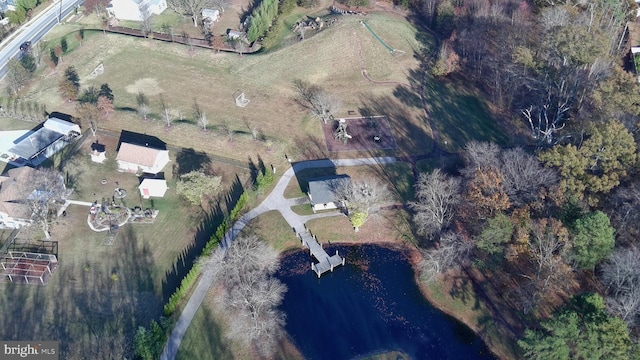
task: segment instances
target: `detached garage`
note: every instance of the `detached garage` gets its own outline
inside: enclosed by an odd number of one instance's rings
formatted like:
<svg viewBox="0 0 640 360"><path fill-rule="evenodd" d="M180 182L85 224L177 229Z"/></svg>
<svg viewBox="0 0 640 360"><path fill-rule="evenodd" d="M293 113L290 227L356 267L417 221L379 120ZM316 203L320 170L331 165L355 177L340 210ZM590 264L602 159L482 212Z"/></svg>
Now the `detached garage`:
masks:
<svg viewBox="0 0 640 360"><path fill-rule="evenodd" d="M167 188L168 190L167 184L165 179L156 179L146 178L140 183L139 187L141 195L145 200L151 197L157 197L161 198L165 195Z"/></svg>

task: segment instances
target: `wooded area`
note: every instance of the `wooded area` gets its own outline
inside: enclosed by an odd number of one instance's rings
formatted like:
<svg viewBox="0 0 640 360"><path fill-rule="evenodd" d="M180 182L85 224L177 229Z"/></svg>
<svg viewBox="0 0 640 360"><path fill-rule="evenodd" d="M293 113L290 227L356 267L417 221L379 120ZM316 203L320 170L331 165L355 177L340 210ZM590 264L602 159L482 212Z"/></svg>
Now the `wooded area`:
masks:
<svg viewBox="0 0 640 360"><path fill-rule="evenodd" d="M512 119L508 126L515 132L527 128L533 151L521 148L503 149L491 143L469 142L463 154L464 165L451 174L438 170L420 176L416 185L416 200L410 203L416 231L423 237L422 279L429 282L444 279L451 268L469 275L481 293L490 294L484 298L505 313L494 314L518 342L523 356L534 359L604 358L619 359L637 358L640 311L637 288L640 259L637 248L640 207L637 146L640 91L636 75L625 70L629 57L628 24L636 20L636 4L632 2L597 1L593 2L496 0L492 1L424 0L411 4L440 39L439 48L424 56L430 72L445 82L461 77L482 89L495 107ZM471 275L480 272L483 282Z"/></svg>

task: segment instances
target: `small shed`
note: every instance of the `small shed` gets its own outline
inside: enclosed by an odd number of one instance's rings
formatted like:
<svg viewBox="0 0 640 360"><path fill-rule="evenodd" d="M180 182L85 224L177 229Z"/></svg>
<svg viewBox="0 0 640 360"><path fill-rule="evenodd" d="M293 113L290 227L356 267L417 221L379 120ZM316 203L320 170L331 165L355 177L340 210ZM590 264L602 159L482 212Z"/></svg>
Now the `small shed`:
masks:
<svg viewBox="0 0 640 360"><path fill-rule="evenodd" d="M152 197L158 197L162 198L165 194L167 189L168 189L167 184L165 179L156 179L146 178L142 180L139 186L141 196L145 199Z"/></svg>
<svg viewBox="0 0 640 360"><path fill-rule="evenodd" d="M91 159L94 162L102 164L106 159L106 148L104 144L100 144L96 142L91 145L92 152L90 153Z"/></svg>
<svg viewBox="0 0 640 360"><path fill-rule="evenodd" d="M308 182L308 192L307 194L311 204L313 211L335 209L339 208L342 205L336 195L336 191L348 185L351 181L350 177L345 174L341 175L336 175L319 178L311 179Z"/></svg>
<svg viewBox="0 0 640 360"><path fill-rule="evenodd" d="M247 33L243 32L229 29L227 33L229 39L231 40L244 39Z"/></svg>
<svg viewBox="0 0 640 360"><path fill-rule="evenodd" d="M210 9L206 9L206 8L202 10L201 14L204 22L207 23L212 23L218 21L220 16L220 11L218 10Z"/></svg>

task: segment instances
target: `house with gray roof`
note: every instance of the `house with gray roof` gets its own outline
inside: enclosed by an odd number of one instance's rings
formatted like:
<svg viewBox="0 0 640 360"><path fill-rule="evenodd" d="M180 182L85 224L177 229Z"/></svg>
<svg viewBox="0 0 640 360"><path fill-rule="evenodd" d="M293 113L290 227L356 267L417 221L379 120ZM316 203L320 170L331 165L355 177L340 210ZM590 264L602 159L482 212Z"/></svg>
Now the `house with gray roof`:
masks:
<svg viewBox="0 0 640 360"><path fill-rule="evenodd" d="M14 162L21 164L26 164L36 166L40 164L45 160L64 148L81 135L80 127L76 124L57 118L49 118L38 128L15 140L13 146L8 151L12 156L19 160Z"/></svg>
<svg viewBox="0 0 640 360"><path fill-rule="evenodd" d="M335 209L342 207L342 205L337 195L337 190L344 188L351 183L351 178L345 174L309 179L308 183L308 190L307 194L313 211Z"/></svg>

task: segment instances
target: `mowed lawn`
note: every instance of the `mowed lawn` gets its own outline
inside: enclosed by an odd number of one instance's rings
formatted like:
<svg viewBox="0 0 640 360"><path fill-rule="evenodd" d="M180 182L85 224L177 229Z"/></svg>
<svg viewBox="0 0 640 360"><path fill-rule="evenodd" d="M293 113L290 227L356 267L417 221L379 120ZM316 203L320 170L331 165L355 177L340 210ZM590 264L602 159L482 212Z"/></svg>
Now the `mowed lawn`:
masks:
<svg viewBox="0 0 640 360"><path fill-rule="evenodd" d="M51 231L53 239L59 242L59 266L47 286L32 286L0 283L0 338L8 340L21 340L36 339L60 341L63 359L92 358L118 358L119 348L130 346L137 326L147 326L151 319L157 319L161 314L165 299L175 288L183 276L182 267L191 265L183 257L195 243L196 230L200 224L196 213L184 205L175 192L175 183L171 174L171 163L164 168L170 187L163 199L141 200L137 187L139 178L132 174L116 172L114 162L117 139L101 138L101 142L107 146L107 163L101 165L90 162L88 154L92 137L66 166L65 176L76 184L72 198L90 202L104 198L110 202L115 186L128 190L124 201L128 207L138 206L155 208L160 211L154 224L126 224L119 229L113 245L105 245L107 234L94 232L87 226L88 206L70 205L65 216L58 218ZM102 185L102 179L108 180ZM43 237L35 233L36 238Z"/></svg>
<svg viewBox="0 0 640 360"><path fill-rule="evenodd" d="M362 103L382 96L392 98L397 85L373 84L364 79L361 73L363 59L366 64L369 76L375 80L408 83L407 74L419 65L413 54L418 45L415 28L397 15L370 15L367 21L389 44L406 52L400 56L392 56L355 17L341 17L334 25L313 37L273 52L242 56L197 49L191 52L186 46L99 32L85 31L85 39L80 47L72 33L66 37L73 51L65 55L55 71L44 69L38 80L25 90L25 98L45 104L50 111L75 112L74 104L62 101L56 89L66 67L74 66L80 76L82 88L108 83L114 93L117 111L99 126L113 130L126 129L158 136L168 143L244 160L249 156L261 155L266 162L277 162L285 151L290 156L301 157L308 137L322 137L320 122L294 102L293 80L300 79L322 86L327 92L341 99L343 106L337 116L348 116L350 111L357 113L366 107ZM407 108L399 117L390 119L399 140L405 137L405 129L419 129L413 133L428 142L430 133L420 108ZM152 121L144 123L136 113L136 95L139 91L149 97ZM195 101L203 108L210 122L208 132L202 132L195 123L192 109ZM168 132L160 119L161 97L172 111L176 120ZM68 24L57 29L49 42L54 44L62 38L62 30L77 31L79 24ZM251 102L244 108L236 107L234 97L236 91L243 91ZM262 138L273 144L268 152L266 141L252 141L249 127L258 127ZM100 62L104 65L104 73L92 79L88 76ZM236 132L232 140L227 136L226 127ZM392 112L396 109L377 109L378 112ZM399 149L400 154L414 149Z"/></svg>

